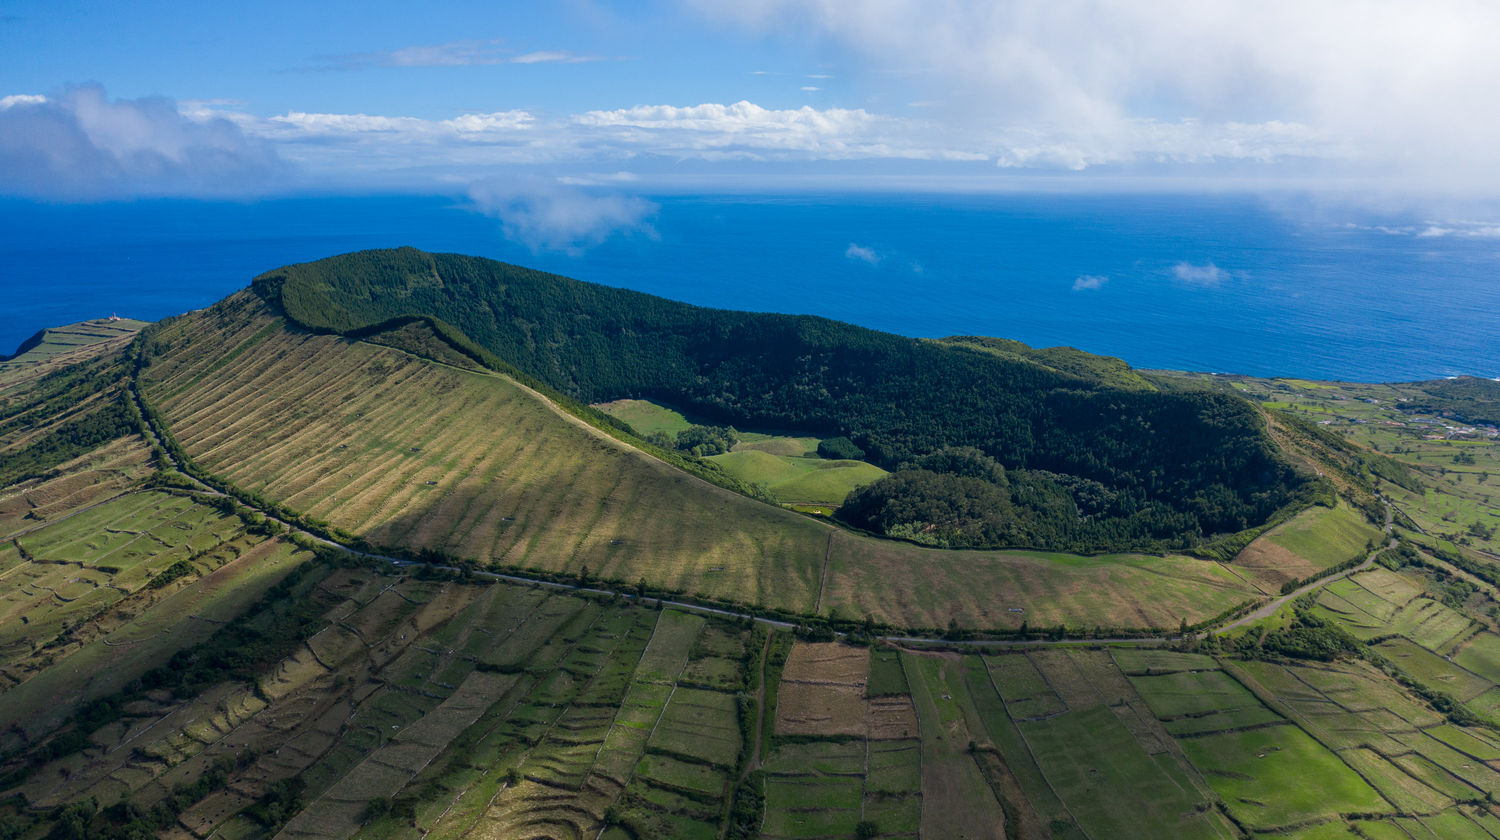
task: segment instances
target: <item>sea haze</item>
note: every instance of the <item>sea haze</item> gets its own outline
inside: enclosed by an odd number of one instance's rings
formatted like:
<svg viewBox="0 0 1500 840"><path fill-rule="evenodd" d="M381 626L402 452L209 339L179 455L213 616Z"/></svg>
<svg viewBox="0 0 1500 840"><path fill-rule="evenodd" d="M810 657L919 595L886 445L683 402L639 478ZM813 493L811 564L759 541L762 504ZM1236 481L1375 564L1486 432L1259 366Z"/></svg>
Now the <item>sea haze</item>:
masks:
<svg viewBox="0 0 1500 840"><path fill-rule="evenodd" d="M402 245L485 256L709 306L816 314L912 336L976 334L1014 338L1036 346L1068 345L1123 358L1134 366L1371 381L1409 380L1465 374L1500 376L1500 316L1495 289L1500 247L1490 228L1349 213L1288 211L1249 197L1098 196L844 197L657 197L652 236L640 231L573 252L534 252L503 237L500 223L445 197L298 198L250 204L158 201L95 205L0 204L0 250L6 314L0 321L0 352L8 352L39 328L110 314L153 319L211 304L269 268L353 250Z"/></svg>

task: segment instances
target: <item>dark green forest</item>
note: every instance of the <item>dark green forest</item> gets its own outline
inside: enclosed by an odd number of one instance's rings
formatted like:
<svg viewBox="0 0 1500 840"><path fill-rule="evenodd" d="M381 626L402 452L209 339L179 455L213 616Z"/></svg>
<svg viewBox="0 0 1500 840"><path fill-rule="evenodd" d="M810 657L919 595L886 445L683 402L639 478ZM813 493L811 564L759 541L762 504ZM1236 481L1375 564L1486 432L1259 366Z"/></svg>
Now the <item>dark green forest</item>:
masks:
<svg viewBox="0 0 1500 840"><path fill-rule="evenodd" d="M1426 413L1445 414L1461 422L1492 425L1500 425L1500 383L1493 380L1470 376L1462 376L1451 379L1410 383L1411 387L1423 393L1425 397L1410 400L1399 405L1402 410L1414 413Z"/></svg>
<svg viewBox="0 0 1500 840"><path fill-rule="evenodd" d="M1157 389L1122 363L1063 348L1039 352L1010 341L968 338L940 341L908 338L817 317L741 312L704 308L483 259L404 248L362 252L277 269L255 279L255 291L305 328L344 334L404 316L426 316L444 322L518 369L585 403L640 397L677 405L724 425L786 429L849 438L868 460L899 474L874 488L890 501L883 516L872 516L873 497L849 500L847 520L875 531L954 545L1027 545L1094 550L1190 545L1211 535L1252 528L1295 499L1302 480L1276 454L1252 405L1231 394ZM927 457L954 447L971 447L1006 470L1026 473L1003 484L919 465ZM961 501L966 512L937 522L926 519ZM976 525L975 505L991 511Z"/></svg>

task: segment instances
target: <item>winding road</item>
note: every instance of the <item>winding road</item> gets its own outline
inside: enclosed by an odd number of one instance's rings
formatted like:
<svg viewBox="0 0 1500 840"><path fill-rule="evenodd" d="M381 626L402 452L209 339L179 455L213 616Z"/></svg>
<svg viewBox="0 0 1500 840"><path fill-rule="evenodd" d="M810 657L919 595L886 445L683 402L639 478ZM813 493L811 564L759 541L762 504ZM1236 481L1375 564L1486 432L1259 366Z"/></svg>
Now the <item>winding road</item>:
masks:
<svg viewBox="0 0 1500 840"><path fill-rule="evenodd" d="M399 558L364 551L308 531L271 513L238 500L241 504L311 541L361 557L386 562L398 568L421 566L447 572L466 573L479 578L638 601L655 601L658 605L742 620L751 620L775 628L789 630L798 627L796 623L684 601L641 596L635 593L497 572L465 570L458 567ZM1183 640L1178 636L987 640L958 640L935 637L887 635L874 638L893 643L968 647L1030 647L1062 645L1126 643L1139 644L1164 644ZM1289 602L1308 592L1369 568L1379 553L1396 545L1393 535L1386 544L1371 551L1361 563L1338 573L1317 579L1267 602L1249 613L1193 635L1196 640L1221 634L1269 616ZM167 448L162 446L162 450L171 467L191 481L205 495L221 497L229 494L186 473ZM134 381L130 393L137 402L145 430L159 443L167 438L155 426ZM1389 536L1393 529L1393 508L1388 499L1377 494L1385 508L1386 520L1383 531ZM840 638L849 634L837 633Z"/></svg>

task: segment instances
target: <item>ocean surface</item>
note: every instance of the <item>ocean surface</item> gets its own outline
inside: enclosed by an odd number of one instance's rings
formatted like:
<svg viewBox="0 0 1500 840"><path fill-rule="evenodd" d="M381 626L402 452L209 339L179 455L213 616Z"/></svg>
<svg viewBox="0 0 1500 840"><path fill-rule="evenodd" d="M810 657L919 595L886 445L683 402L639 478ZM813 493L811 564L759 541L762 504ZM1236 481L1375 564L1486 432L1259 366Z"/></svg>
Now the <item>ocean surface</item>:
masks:
<svg viewBox="0 0 1500 840"><path fill-rule="evenodd" d="M1286 206L1247 196L1079 195L919 196L837 195L788 198L657 196L649 231L613 236L595 247L539 252L506 238L500 222L451 197L302 198L246 203L159 200L82 206L0 201L0 354L42 328L110 314L153 319L209 305L275 266L354 250L403 245L489 257L704 305L762 311L811 313L911 336L986 335L1013 338L1035 346L1067 345L1123 358L1133 366L1365 381L1399 381L1467 374L1500 377L1500 228L1491 225Z"/></svg>

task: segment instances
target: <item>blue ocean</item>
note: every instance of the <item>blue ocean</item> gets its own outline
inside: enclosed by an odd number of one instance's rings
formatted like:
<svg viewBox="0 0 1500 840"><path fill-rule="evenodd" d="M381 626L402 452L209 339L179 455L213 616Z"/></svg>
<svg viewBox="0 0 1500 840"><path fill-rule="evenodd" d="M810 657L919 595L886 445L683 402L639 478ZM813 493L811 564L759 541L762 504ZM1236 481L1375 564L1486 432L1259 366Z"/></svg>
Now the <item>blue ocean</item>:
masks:
<svg viewBox="0 0 1500 840"><path fill-rule="evenodd" d="M1373 381L1399 381L1467 374L1500 377L1499 241L1495 228L1272 202L1249 196L1080 195L906 196L844 195L794 197L657 196L650 229L573 251L534 251L505 237L500 224L451 197L296 198L243 204L159 200L79 206L0 201L0 353L9 352L37 329L112 313L151 320L211 304L269 268L353 250L401 245L484 256L708 306L816 314L910 336L985 335L1013 338L1035 346L1067 345L1122 358L1137 367Z"/></svg>

